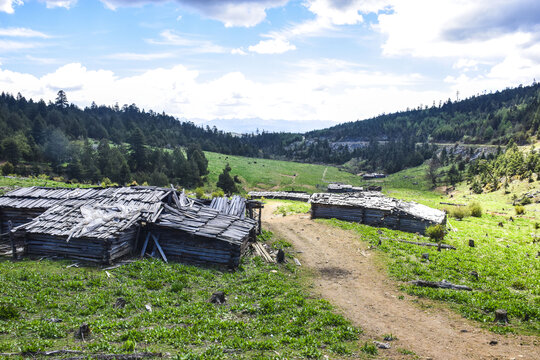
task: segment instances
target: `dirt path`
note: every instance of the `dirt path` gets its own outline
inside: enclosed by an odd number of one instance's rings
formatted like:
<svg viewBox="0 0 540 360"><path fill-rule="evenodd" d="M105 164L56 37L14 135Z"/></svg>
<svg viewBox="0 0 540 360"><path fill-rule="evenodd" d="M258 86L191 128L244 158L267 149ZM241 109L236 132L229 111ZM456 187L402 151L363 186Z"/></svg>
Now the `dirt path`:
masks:
<svg viewBox="0 0 540 360"><path fill-rule="evenodd" d="M264 206L263 227L271 230L278 236L292 242L302 264L313 271L314 290L342 310L344 315L364 330L366 337L382 340L382 335L391 333L399 339L391 343L392 349L379 351L380 358L401 359L411 359L411 355L403 355L398 349L412 350L421 359L540 359L540 339L526 336L497 335L478 328L475 324L448 310L436 302L416 299L398 291L396 283L388 279L375 259L376 255L367 249L365 244L358 240L354 233L332 227L312 221L308 215L292 215L284 217L272 213L279 204L271 203ZM498 344L490 345L494 340Z"/></svg>

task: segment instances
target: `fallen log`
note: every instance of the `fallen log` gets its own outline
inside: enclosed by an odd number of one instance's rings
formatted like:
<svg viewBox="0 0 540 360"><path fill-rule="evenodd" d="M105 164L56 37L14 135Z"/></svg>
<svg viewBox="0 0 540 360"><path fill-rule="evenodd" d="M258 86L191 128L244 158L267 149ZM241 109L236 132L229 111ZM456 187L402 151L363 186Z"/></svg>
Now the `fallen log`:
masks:
<svg viewBox="0 0 540 360"><path fill-rule="evenodd" d="M466 206L465 204L461 204L446 202L440 202L440 204L444 205L457 206L459 207Z"/></svg>
<svg viewBox="0 0 540 360"><path fill-rule="evenodd" d="M472 288L469 287L464 285L456 285L451 283L444 280L440 282L436 282L421 280L410 281L409 283L417 286L435 288L458 290L472 291Z"/></svg>
<svg viewBox="0 0 540 360"><path fill-rule="evenodd" d="M416 242L399 239L394 239L400 242L416 245L422 246L433 247L439 247L439 244L437 243L430 243ZM445 244L440 244L440 248L442 249L446 249L455 250L457 249L453 246Z"/></svg>

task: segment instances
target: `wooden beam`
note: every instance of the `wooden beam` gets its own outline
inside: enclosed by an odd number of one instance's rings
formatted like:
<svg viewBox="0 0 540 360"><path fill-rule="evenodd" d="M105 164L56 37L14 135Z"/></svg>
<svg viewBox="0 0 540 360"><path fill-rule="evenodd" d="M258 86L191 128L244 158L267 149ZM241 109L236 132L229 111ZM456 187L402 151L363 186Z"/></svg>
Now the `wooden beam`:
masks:
<svg viewBox="0 0 540 360"><path fill-rule="evenodd" d="M160 234L157 235L159 236L152 235L152 237L157 248L163 260L167 263L168 263L167 257L165 255L162 248L159 243L158 241Z"/></svg>
<svg viewBox="0 0 540 360"><path fill-rule="evenodd" d="M140 256L141 258L144 257L144 253L145 254L149 239L151 235L150 230L147 235L144 243L143 246Z"/></svg>

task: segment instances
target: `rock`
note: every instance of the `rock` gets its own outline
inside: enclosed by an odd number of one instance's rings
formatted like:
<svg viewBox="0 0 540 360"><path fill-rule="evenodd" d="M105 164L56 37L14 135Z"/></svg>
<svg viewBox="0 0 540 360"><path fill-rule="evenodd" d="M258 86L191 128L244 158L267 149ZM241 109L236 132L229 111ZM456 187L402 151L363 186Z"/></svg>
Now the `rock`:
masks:
<svg viewBox="0 0 540 360"><path fill-rule="evenodd" d="M222 304L226 302L225 294L223 291L219 291L214 293L213 293L209 301L210 302L216 304Z"/></svg>
<svg viewBox="0 0 540 360"><path fill-rule="evenodd" d="M489 345L493 346L498 344L498 341L494 340L491 340L489 343Z"/></svg>
<svg viewBox="0 0 540 360"><path fill-rule="evenodd" d="M294 258L294 261L297 266L301 266L301 265L300 261L296 258Z"/></svg>
<svg viewBox="0 0 540 360"><path fill-rule="evenodd" d="M84 341L90 337L91 333L90 327L85 323L83 323L75 332L75 337Z"/></svg>
<svg viewBox="0 0 540 360"><path fill-rule="evenodd" d="M422 255L422 259L429 260L429 253L423 253Z"/></svg>
<svg viewBox="0 0 540 360"><path fill-rule="evenodd" d="M114 305L113 304L113 308L118 309L123 309L127 303L125 299L121 297L118 297Z"/></svg>
<svg viewBox="0 0 540 360"><path fill-rule="evenodd" d="M54 318L47 318L49 319L44 319L44 321L54 323L60 323L64 321L62 319Z"/></svg>
<svg viewBox="0 0 540 360"><path fill-rule="evenodd" d="M152 312L152 308L150 304L146 304L145 307L146 310L151 313Z"/></svg>
<svg viewBox="0 0 540 360"><path fill-rule="evenodd" d="M390 344L382 342L377 341L373 341L373 342L378 348L383 349L390 349Z"/></svg>

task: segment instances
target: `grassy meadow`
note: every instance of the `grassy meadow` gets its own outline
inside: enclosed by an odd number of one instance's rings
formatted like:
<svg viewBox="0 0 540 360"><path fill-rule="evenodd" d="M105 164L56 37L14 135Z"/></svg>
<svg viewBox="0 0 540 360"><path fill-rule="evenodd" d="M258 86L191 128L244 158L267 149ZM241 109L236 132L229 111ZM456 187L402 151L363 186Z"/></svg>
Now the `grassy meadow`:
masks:
<svg viewBox="0 0 540 360"><path fill-rule="evenodd" d="M336 167L265 159L251 158L227 155L209 152L204 152L209 162L208 168L210 172L208 176L210 190L215 186L219 175L228 162L232 170L231 171L231 176L237 175L241 181L241 185L246 191L255 190L267 190L271 191L284 190L288 190L305 191L311 193L325 190L328 182L341 182L354 185L358 185L362 182L362 178L353 174L341 170Z"/></svg>
<svg viewBox="0 0 540 360"><path fill-rule="evenodd" d="M2 285L0 307L0 353L19 353L20 357L39 356L39 352L62 349L79 350L86 356L98 353L127 354L137 352L169 353L177 359L269 359L345 357L361 351L357 342L362 330L352 326L345 318L335 313L327 301L309 295L304 284L303 276L294 265L268 265L259 258L245 258L239 269L233 272L172 263L167 264L157 260L141 260L107 271L94 267L70 267L71 261L29 260L15 262L0 260L0 281ZM227 301L219 306L209 302L212 292L225 291ZM91 332L83 341L75 336L75 331L84 323L89 325ZM125 301L125 306L116 306L121 298ZM265 233L265 240L271 239L271 234Z"/></svg>

